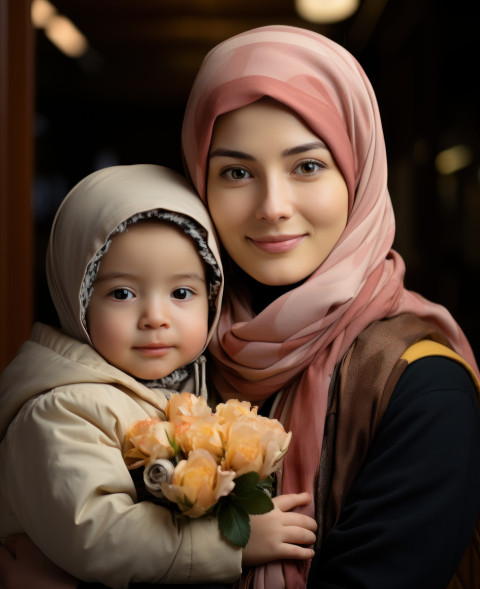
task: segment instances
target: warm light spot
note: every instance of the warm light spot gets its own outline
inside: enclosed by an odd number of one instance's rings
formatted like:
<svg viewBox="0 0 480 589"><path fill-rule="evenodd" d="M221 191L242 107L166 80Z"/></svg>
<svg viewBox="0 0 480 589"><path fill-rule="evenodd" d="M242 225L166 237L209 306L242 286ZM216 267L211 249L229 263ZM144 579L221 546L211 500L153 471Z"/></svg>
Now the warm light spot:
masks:
<svg viewBox="0 0 480 589"><path fill-rule="evenodd" d="M359 0L295 0L295 4L297 12L302 18L310 22L323 23L332 23L341 21L346 19L353 15L357 10L359 6Z"/></svg>
<svg viewBox="0 0 480 589"><path fill-rule="evenodd" d="M435 157L435 165L438 172L444 175L451 174L468 166L473 161L473 155L472 151L468 146L459 144L441 152Z"/></svg>
<svg viewBox="0 0 480 589"><path fill-rule="evenodd" d="M51 19L57 12L55 7L47 0L33 0L31 7L31 17L34 27L39 28L45 28L48 24Z"/></svg>
<svg viewBox="0 0 480 589"><path fill-rule="evenodd" d="M78 58L84 55L88 49L88 42L86 38L78 29L71 20L64 16L57 13L56 8L47 0L33 0L31 7L31 17L33 25L37 28L44 29L46 35L49 39L57 48L70 57Z"/></svg>
<svg viewBox="0 0 480 589"><path fill-rule="evenodd" d="M67 55L71 57L79 57L85 53L88 47L88 43L85 37L68 18L59 15L53 17L49 22L45 32L46 36L62 51Z"/></svg>

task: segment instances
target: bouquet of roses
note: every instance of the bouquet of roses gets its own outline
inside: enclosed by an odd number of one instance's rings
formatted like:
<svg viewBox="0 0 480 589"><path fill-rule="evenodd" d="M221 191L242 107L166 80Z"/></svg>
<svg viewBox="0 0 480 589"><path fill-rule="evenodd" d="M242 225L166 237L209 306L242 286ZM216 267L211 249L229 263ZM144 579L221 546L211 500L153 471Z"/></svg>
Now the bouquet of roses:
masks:
<svg viewBox="0 0 480 589"><path fill-rule="evenodd" d="M126 433L127 449L125 459L129 469L144 467L143 480L148 491L183 515L194 518L209 514L217 515L221 533L232 543L244 547L250 535L249 514L266 513L272 509L271 490L273 482L272 473L278 469L288 448L291 436L277 420L259 416L256 407L245 401L231 400L217 405L213 412L203 398L185 392L172 395L166 407L166 421L156 418L149 418L132 424Z"/></svg>

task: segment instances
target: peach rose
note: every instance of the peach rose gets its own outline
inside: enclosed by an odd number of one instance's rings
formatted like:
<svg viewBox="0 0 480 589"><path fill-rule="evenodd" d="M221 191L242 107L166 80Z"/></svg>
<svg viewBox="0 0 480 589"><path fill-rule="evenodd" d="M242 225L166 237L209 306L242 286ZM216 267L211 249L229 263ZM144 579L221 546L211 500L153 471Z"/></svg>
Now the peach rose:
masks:
<svg viewBox="0 0 480 589"><path fill-rule="evenodd" d="M186 415L177 417L175 421L175 438L183 453L187 455L193 450L204 449L210 452L214 457L221 458L223 454L223 439L221 433L221 426L215 414L210 415L192 416Z"/></svg>
<svg viewBox="0 0 480 589"><path fill-rule="evenodd" d="M193 518L201 517L216 504L220 497L228 495L233 489L235 485L234 480L236 473L222 470L210 453L206 450L201 449L192 451L187 460L183 460L175 467L172 483L161 483L161 490L167 499L177 504L181 511L186 515Z"/></svg>
<svg viewBox="0 0 480 589"><path fill-rule="evenodd" d="M224 448L226 448L232 424L236 422L241 418L257 414L257 406L252 407L250 402L246 401L240 401L236 399L230 399L224 403L221 403L216 406L216 411L215 413L221 424L220 432L222 436Z"/></svg>
<svg viewBox="0 0 480 589"><path fill-rule="evenodd" d="M174 393L170 398L165 409L167 419L172 422L175 422L179 417L188 416L207 416L212 413L211 409L207 404L206 400L202 397L198 397L188 392Z"/></svg>
<svg viewBox="0 0 480 589"><path fill-rule="evenodd" d="M225 457L222 463L222 468L235 471L237 476L250 472L257 472L262 480L278 469L290 443L291 433L287 433L278 420L251 414L235 421L231 426L225 442Z"/></svg>
<svg viewBox="0 0 480 589"><path fill-rule="evenodd" d="M260 426L262 429L262 445L264 449L264 459L262 471L259 473L261 480L280 468L282 460L288 449L293 432L286 432L282 424L277 419L271 419L259 416L258 418L261 421Z"/></svg>
<svg viewBox="0 0 480 589"><path fill-rule="evenodd" d="M251 414L257 414L258 407L254 406L252 407L250 402L246 401L240 401L236 399L230 399L225 403L221 403L217 405L215 411L217 415L230 425L241 417L250 415Z"/></svg>
<svg viewBox="0 0 480 589"><path fill-rule="evenodd" d="M133 447L124 454L126 459L139 459L133 463L129 460L129 469L137 468L151 461L162 458L169 459L173 457L175 453L174 449L171 443L174 437L174 433L175 429L172 423L164 421L159 418L147 418L147 419L135 422L126 432L126 439Z"/></svg>

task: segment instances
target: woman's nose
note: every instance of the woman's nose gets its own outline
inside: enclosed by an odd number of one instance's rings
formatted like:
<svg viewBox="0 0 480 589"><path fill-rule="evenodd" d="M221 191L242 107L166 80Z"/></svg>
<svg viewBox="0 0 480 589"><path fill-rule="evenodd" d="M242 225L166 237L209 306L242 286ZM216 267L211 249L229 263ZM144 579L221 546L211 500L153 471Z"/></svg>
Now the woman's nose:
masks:
<svg viewBox="0 0 480 589"><path fill-rule="evenodd" d="M287 219L291 217L293 209L291 196L286 182L281 179L266 179L260 188L261 192L259 205L257 209L257 218L268 223L276 223Z"/></svg>
<svg viewBox="0 0 480 589"><path fill-rule="evenodd" d="M168 305L154 296L143 304L141 314L139 318L139 324L142 329L156 329L162 327L166 327L170 326L170 317L168 311Z"/></svg>

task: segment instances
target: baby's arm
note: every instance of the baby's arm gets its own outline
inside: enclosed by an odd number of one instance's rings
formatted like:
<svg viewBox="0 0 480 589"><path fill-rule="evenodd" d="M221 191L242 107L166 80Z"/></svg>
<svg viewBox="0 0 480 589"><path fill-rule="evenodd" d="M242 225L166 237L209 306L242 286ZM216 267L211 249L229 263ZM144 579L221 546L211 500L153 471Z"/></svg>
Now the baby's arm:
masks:
<svg viewBox="0 0 480 589"><path fill-rule="evenodd" d="M136 504L134 484L123 459L124 424L146 416L142 408L125 395L110 387L93 386L71 391L67 388L40 396L20 413L9 436L0 447L1 470L10 474L2 484L2 505L0 531L2 536L21 531L26 532L45 555L73 576L88 581L96 581L118 589L134 582L156 583L176 583L233 582L241 573L241 549L230 544L221 537L216 518L183 519L175 517L169 509L146 501Z"/></svg>
<svg viewBox="0 0 480 589"><path fill-rule="evenodd" d="M250 516L251 526L250 538L243 552L242 566L253 566L280 559L308 560L314 556L314 551L311 547L315 541L316 521L311 517L291 511L294 507L308 504L310 500L308 493L281 495L273 499L275 509L263 515Z"/></svg>
<svg viewBox="0 0 480 589"><path fill-rule="evenodd" d="M5 546L0 544L0 588L5 589L77 589L81 587L91 587L91 589L107 589L107 586L96 583L82 583L61 569L46 557L26 534L15 534L8 537ZM130 584L130 588L162 587L162 589L207 589L228 589L228 585L209 584L195 585L189 584L159 585L141 584Z"/></svg>

